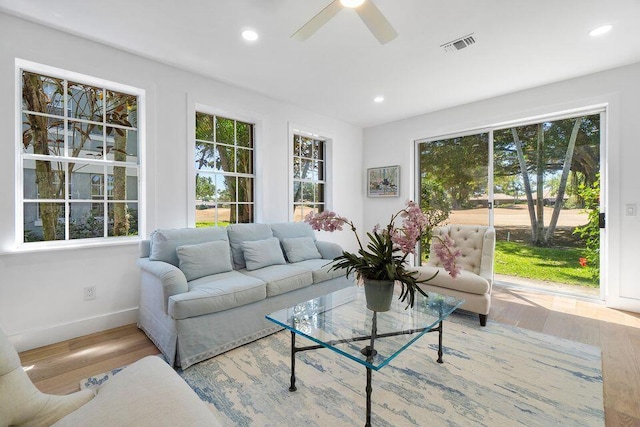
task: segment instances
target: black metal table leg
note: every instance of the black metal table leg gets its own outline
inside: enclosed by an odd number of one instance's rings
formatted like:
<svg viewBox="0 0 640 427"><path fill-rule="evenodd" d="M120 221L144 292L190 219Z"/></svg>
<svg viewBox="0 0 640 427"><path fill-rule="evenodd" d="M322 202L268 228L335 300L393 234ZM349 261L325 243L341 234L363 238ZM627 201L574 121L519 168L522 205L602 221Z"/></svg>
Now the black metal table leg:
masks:
<svg viewBox="0 0 640 427"><path fill-rule="evenodd" d="M360 351L367 356L367 362L369 363L373 362L373 358L377 353L374 347L377 333L377 312L373 310L372 323L372 330L370 344ZM367 382L365 392L366 390L366 418L365 427L371 427L371 405L372 383L372 372L371 368L367 367L366 370Z"/></svg>
<svg viewBox="0 0 640 427"><path fill-rule="evenodd" d="M366 420L365 427L371 427L371 400L372 384L371 386L372 380L372 370L369 368L366 369L367 373L366 398Z"/></svg>
<svg viewBox="0 0 640 427"><path fill-rule="evenodd" d="M440 321L439 328L439 338L438 357L437 362L439 363L443 363L442 357L443 353L442 348L443 325L443 321Z"/></svg>
<svg viewBox="0 0 640 427"><path fill-rule="evenodd" d="M295 333L291 331L291 371L290 384L289 391L292 392L297 390L297 389L295 385Z"/></svg>

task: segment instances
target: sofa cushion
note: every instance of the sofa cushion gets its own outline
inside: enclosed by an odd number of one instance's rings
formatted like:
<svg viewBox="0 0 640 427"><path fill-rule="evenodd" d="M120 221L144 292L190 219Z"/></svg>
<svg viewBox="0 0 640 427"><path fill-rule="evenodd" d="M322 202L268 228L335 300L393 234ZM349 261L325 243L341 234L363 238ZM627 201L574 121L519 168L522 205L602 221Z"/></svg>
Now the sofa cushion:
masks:
<svg viewBox="0 0 640 427"><path fill-rule="evenodd" d="M183 272L188 281L219 273L227 272L232 270L229 245L227 241L220 240L193 245L185 245L176 247L176 252L179 259L179 267Z"/></svg>
<svg viewBox="0 0 640 427"><path fill-rule="evenodd" d="M312 272L313 283L318 283L346 275L346 270L342 269L335 270L331 270L331 266L335 263L333 261L322 259L309 259L311 260L306 260L292 264L294 266L306 269Z"/></svg>
<svg viewBox="0 0 640 427"><path fill-rule="evenodd" d="M323 258L317 248L315 243L311 237L295 237L293 238L286 238L282 239L282 247L283 247L287 258L289 262L294 263L306 260Z"/></svg>
<svg viewBox="0 0 640 427"><path fill-rule="evenodd" d="M237 269L245 268L246 265L242 247L242 243L246 241L264 240L273 237L271 227L267 224L249 223L243 224L232 224L227 227L228 236L230 243L234 266Z"/></svg>
<svg viewBox="0 0 640 427"><path fill-rule="evenodd" d="M279 240L275 236L267 239L254 241L246 241L241 244L245 261L246 269L250 271L255 270L273 265L279 265L286 264L280 245Z"/></svg>
<svg viewBox="0 0 640 427"><path fill-rule="evenodd" d="M282 243L285 238L306 237L310 237L314 241L316 241L316 237L314 231L308 223L304 222L288 222L286 223L276 223L270 225L274 236L278 238Z"/></svg>
<svg viewBox="0 0 640 427"><path fill-rule="evenodd" d="M427 282L429 285L441 287L479 295L488 293L490 289L490 283L484 278L471 272L462 269L458 275L454 280L444 268L427 265L412 268L420 273L418 279L423 280L433 276L434 273L438 272L437 276Z"/></svg>
<svg viewBox="0 0 640 427"><path fill-rule="evenodd" d="M197 244L213 241L222 240L228 241L227 230L219 227L207 227L205 228L157 229L151 235L151 246L149 259L153 261L163 261L172 264L177 267L179 266L179 260L176 251L177 246Z"/></svg>
<svg viewBox="0 0 640 427"><path fill-rule="evenodd" d="M291 265L274 265L252 271L242 269L242 273L261 280L266 283L266 291L267 297L271 297L311 285L313 282L313 277L310 270Z"/></svg>
<svg viewBox="0 0 640 427"><path fill-rule="evenodd" d="M234 270L229 272L204 277L189 282L189 292L173 295L169 299L168 313L175 319L183 319L221 311L249 304L266 298L266 285L264 281L238 272Z"/></svg>

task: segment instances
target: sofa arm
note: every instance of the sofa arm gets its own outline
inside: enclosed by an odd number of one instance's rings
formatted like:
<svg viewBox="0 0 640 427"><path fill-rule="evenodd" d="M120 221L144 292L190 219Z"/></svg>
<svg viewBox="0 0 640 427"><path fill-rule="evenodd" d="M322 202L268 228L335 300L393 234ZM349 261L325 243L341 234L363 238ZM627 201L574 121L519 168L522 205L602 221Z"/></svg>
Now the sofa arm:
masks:
<svg viewBox="0 0 640 427"><path fill-rule="evenodd" d="M332 260L337 257L343 255L343 250L341 246L335 243L323 241L316 241L316 246L322 257L324 259Z"/></svg>
<svg viewBox="0 0 640 427"><path fill-rule="evenodd" d="M139 258L137 261L138 266L145 272L150 274L154 280L157 280L159 286L162 286L163 296L163 300L165 307L165 311L170 296L186 292L188 291L188 287L186 278L183 272L178 268L171 264L161 261L152 261L147 258Z"/></svg>

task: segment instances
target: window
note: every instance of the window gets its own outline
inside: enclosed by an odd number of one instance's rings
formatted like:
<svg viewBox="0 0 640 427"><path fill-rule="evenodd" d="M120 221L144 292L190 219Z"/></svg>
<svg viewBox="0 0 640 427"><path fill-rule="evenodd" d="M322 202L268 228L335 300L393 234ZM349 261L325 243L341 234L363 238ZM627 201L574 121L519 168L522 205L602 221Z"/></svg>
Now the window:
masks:
<svg viewBox="0 0 640 427"><path fill-rule="evenodd" d="M200 112L196 112L195 141L195 183L196 227L225 226L231 223L250 223L254 221L255 204L254 199L254 124Z"/></svg>
<svg viewBox="0 0 640 427"><path fill-rule="evenodd" d="M293 139L293 221L303 221L305 216L311 212L322 212L325 208L325 140L302 135L294 132Z"/></svg>
<svg viewBox="0 0 640 427"><path fill-rule="evenodd" d="M105 190L104 175L100 174L91 174L91 199L99 202L97 203L92 203L92 214L96 217L103 217L103 205ZM107 197L109 200L113 199L113 194L114 182L113 175L107 175Z"/></svg>
<svg viewBox="0 0 640 427"><path fill-rule="evenodd" d="M94 84L95 79L74 75L73 79L67 78L71 73L44 67L46 73L37 72L38 65L19 70L22 98L20 108L22 131L18 153L21 170L22 193L18 196L22 228L22 243L49 241L66 241L91 238L138 236L139 179L140 175L138 113L140 90L115 84Z"/></svg>

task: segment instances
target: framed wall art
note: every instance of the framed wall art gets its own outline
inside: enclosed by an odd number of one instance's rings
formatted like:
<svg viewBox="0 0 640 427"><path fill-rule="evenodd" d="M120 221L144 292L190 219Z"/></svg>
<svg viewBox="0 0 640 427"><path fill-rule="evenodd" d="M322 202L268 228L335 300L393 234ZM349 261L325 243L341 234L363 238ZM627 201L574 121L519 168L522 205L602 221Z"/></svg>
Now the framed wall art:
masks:
<svg viewBox="0 0 640 427"><path fill-rule="evenodd" d="M367 169L367 197L399 197L400 193L399 180L399 176L400 165L388 166Z"/></svg>

